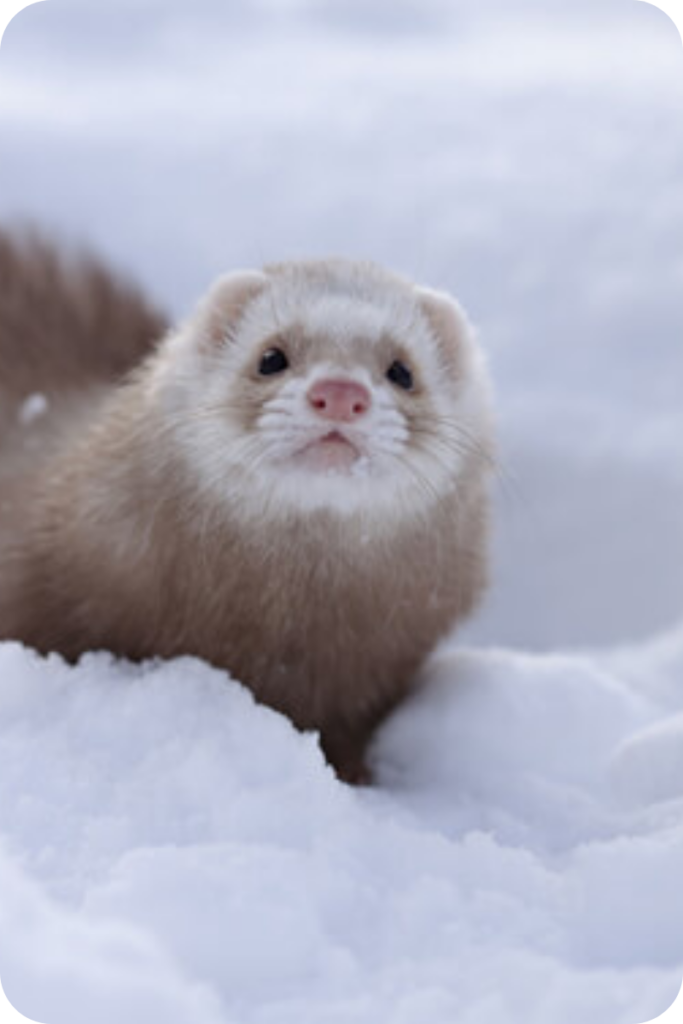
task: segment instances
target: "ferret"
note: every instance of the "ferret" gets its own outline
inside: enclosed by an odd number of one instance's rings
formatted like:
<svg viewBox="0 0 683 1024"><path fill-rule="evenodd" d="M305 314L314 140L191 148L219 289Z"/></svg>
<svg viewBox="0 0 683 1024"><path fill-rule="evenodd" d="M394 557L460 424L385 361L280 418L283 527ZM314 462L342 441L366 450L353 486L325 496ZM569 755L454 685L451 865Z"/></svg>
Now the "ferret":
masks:
<svg viewBox="0 0 683 1024"><path fill-rule="evenodd" d="M65 259L44 242L0 235L0 635L74 661L85 651L104 649L131 660L193 655L225 670L301 729L318 731L323 752L342 780L367 780L366 750L377 725L416 686L420 667L437 643L476 606L487 579L489 484L494 452L490 391L484 358L466 316L455 300L372 264L341 259L290 262L228 273L217 281L187 322L172 330L142 296L93 261Z"/></svg>

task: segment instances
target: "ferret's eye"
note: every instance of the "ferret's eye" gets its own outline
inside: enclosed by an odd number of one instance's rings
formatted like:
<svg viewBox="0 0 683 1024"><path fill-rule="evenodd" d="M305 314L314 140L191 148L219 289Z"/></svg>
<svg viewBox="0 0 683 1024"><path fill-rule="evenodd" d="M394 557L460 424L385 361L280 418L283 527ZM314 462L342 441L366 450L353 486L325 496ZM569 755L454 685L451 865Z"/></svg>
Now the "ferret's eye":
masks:
<svg viewBox="0 0 683 1024"><path fill-rule="evenodd" d="M265 352L261 359L259 367L259 374L266 376L280 373L287 369L289 365L286 355L280 348L272 348Z"/></svg>
<svg viewBox="0 0 683 1024"><path fill-rule="evenodd" d="M391 365L388 370L386 375L389 380L398 387L408 391L413 389L413 376L411 371L401 360L396 360Z"/></svg>

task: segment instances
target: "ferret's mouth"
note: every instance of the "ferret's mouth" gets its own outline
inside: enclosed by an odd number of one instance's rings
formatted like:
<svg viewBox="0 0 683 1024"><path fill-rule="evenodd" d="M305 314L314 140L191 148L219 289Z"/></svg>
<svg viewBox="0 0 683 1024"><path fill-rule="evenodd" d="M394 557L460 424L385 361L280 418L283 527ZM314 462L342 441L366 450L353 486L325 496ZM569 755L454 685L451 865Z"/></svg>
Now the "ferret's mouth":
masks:
<svg viewBox="0 0 683 1024"><path fill-rule="evenodd" d="M316 438L297 453L296 461L313 471L334 472L348 472L361 458L361 453L354 443L344 434L338 430L334 429Z"/></svg>
<svg viewBox="0 0 683 1024"><path fill-rule="evenodd" d="M351 447L354 447L346 436L337 430L333 430L317 439L314 444L339 444L347 445Z"/></svg>

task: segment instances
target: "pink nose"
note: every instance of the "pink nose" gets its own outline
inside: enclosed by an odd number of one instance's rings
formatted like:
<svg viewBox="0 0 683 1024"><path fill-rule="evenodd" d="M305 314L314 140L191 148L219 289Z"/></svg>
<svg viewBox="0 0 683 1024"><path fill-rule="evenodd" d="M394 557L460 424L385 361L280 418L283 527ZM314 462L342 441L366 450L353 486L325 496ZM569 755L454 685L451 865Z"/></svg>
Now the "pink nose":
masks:
<svg viewBox="0 0 683 1024"><path fill-rule="evenodd" d="M308 401L313 410L324 419L340 422L351 422L366 414L371 404L371 396L369 390L361 384L347 380L330 379L319 381L312 385L307 394Z"/></svg>

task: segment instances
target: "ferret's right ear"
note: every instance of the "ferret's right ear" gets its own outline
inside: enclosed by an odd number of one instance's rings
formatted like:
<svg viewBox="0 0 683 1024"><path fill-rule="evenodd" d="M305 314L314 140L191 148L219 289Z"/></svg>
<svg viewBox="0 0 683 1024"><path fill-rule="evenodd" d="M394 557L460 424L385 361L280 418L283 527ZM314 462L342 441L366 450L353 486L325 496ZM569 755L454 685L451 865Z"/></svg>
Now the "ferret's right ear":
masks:
<svg viewBox="0 0 683 1024"><path fill-rule="evenodd" d="M250 303L262 293L268 284L268 277L260 271L238 270L227 274L218 279L199 306L194 319L196 335L208 347L212 348L229 340Z"/></svg>
<svg viewBox="0 0 683 1024"><path fill-rule="evenodd" d="M461 371L466 348L474 332L468 317L460 304L448 293L424 287L419 287L417 293L422 311L427 320L447 365L457 372Z"/></svg>

